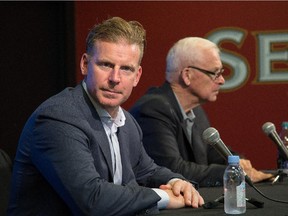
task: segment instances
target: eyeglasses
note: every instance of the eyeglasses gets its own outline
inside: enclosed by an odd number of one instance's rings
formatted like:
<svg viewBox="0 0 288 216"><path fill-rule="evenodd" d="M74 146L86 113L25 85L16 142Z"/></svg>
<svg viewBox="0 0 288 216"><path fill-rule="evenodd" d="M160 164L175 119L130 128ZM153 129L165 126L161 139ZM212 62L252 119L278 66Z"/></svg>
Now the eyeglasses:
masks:
<svg viewBox="0 0 288 216"><path fill-rule="evenodd" d="M193 66L187 66L187 68L190 68L195 69L207 75L213 79L211 80L215 80L214 81L221 76L224 72L224 68L222 68L217 72L213 72L206 70Z"/></svg>

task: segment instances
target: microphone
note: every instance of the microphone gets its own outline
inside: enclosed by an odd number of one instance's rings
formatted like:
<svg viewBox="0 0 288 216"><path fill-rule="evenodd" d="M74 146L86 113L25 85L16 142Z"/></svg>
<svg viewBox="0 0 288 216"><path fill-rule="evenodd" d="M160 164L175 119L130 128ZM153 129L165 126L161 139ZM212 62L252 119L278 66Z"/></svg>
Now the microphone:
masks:
<svg viewBox="0 0 288 216"><path fill-rule="evenodd" d="M202 136L205 142L213 146L220 155L227 161L228 157L229 156L233 155L227 147L223 142L220 137L219 133L218 132L215 128L211 127L209 127L204 131Z"/></svg>
<svg viewBox="0 0 288 216"><path fill-rule="evenodd" d="M221 139L219 133L215 128L211 127L209 127L203 132L202 137L205 143L207 143L213 146L220 155L227 161L228 157L233 155L228 148ZM245 180L251 187L255 187L254 186L251 180L247 175L244 170L243 171L245 175Z"/></svg>
<svg viewBox="0 0 288 216"><path fill-rule="evenodd" d="M286 146L283 143L281 139L277 133L274 124L270 122L265 122L267 123L263 124L262 129L264 132L276 145L282 157L284 157L287 161L288 159L288 150Z"/></svg>

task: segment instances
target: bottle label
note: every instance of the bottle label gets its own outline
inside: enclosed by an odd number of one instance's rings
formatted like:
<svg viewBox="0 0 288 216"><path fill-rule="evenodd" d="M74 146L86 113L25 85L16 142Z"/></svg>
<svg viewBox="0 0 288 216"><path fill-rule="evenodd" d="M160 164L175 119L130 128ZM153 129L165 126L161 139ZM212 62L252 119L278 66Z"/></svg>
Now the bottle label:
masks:
<svg viewBox="0 0 288 216"><path fill-rule="evenodd" d="M245 207L246 205L246 195L245 186L245 182L243 182L238 186L236 187L237 199L237 207Z"/></svg>

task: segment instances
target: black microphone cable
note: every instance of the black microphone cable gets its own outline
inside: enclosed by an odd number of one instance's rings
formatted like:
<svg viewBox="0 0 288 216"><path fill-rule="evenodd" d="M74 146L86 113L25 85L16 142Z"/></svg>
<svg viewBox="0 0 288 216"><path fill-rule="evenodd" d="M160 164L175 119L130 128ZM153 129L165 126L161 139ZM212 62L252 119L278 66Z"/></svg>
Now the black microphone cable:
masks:
<svg viewBox="0 0 288 216"><path fill-rule="evenodd" d="M288 204L288 201L283 200L279 200L272 198L271 198L267 196L262 192L254 185L252 181L249 177L250 176L245 175L245 180L249 186L250 186L254 189L261 195L265 198L271 201L282 203Z"/></svg>

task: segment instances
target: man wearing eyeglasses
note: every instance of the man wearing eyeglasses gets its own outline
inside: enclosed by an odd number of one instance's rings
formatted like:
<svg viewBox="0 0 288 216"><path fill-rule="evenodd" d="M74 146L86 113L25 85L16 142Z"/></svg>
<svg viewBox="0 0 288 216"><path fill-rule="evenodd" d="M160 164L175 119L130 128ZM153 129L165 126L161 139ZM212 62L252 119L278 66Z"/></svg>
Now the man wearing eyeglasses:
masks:
<svg viewBox="0 0 288 216"><path fill-rule="evenodd" d="M223 174L226 167L226 161L218 154L214 148L206 144L202 140L202 132L210 126L209 121L201 105L207 102L212 102L216 101L221 85L225 84L225 80L222 75L224 71L220 56L220 50L215 44L208 40L196 37L188 37L182 39L175 43L169 51L166 60L166 80L161 87L153 87L141 98L137 101L130 111L140 125L143 131L143 143L148 154L154 159L157 164L167 167L176 172L180 173L188 179L198 182L200 186L223 186ZM249 160L241 159L241 164L245 171L250 177L252 181L257 182L271 177L271 175L255 170L252 166Z"/></svg>

